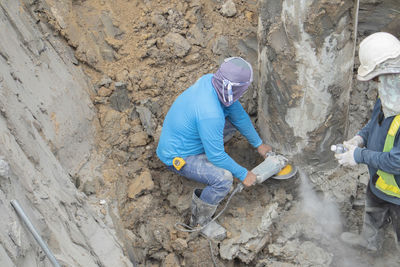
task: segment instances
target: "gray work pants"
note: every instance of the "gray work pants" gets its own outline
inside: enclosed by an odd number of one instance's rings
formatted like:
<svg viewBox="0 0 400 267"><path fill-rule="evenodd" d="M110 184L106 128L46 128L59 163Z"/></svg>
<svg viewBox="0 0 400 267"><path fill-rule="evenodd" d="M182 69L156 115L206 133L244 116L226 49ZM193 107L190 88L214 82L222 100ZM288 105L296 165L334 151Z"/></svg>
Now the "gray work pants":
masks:
<svg viewBox="0 0 400 267"><path fill-rule="evenodd" d="M383 200L374 195L370 188L370 185L368 185L366 196L366 200L364 220L363 230L362 233L369 243L373 243L376 244L377 248L380 248L383 242L383 228L391 221L393 226L393 230L394 230L398 247L399 249L400 233L400 206Z"/></svg>

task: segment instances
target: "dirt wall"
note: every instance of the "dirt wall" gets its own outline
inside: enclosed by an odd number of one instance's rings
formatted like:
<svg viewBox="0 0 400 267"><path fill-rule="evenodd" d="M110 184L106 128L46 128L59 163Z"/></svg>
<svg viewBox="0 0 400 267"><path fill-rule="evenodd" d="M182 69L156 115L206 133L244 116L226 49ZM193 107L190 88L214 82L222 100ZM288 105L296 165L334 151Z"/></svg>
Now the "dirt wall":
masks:
<svg viewBox="0 0 400 267"><path fill-rule="evenodd" d="M94 118L96 114L88 93L88 81L85 75L71 63L72 50L63 43L49 35L43 34L23 2L15 1L0 1L0 155L1 159L0 186L0 208L2 216L0 227L0 266L52 266L40 247L10 204L11 200L18 201L39 234L48 245L62 266L131 266L130 261L125 256L112 225L106 226L111 220L110 216L105 216L101 213L99 204L92 206L87 197L75 187L73 176L95 176L96 172L90 169L99 164L95 159L94 140L95 125Z"/></svg>

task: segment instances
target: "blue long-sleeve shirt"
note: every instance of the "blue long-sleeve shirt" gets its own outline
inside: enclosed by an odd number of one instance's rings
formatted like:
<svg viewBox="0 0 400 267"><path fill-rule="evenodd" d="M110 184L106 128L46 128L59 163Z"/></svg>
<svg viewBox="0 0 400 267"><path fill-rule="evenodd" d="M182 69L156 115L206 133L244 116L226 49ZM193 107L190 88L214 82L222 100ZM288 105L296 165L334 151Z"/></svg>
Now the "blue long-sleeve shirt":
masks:
<svg viewBox="0 0 400 267"><path fill-rule="evenodd" d="M397 184L400 185L400 143L399 139L400 134L400 130L396 133L393 149L389 152L382 152L383 150L387 134L391 124L395 116L392 116L384 119L380 126L378 122L381 111L381 102L379 98L374 107L371 118L365 127L357 133L364 139L365 148L356 148L354 153L355 161L358 163L363 163L368 165L370 176L370 186L373 193L381 199L395 204L400 205L400 198L387 195L375 187L374 182L372 178L379 169L386 172L394 175Z"/></svg>
<svg viewBox="0 0 400 267"><path fill-rule="evenodd" d="M216 166L228 170L236 177L243 181L247 174L247 169L241 166L232 159L224 150L223 133L226 117L230 121L249 142L253 147L257 147L263 143L251 122L250 118L243 108L239 101L234 102L231 106L227 107L223 106L219 99L211 81L213 74L207 74L203 76L194 84L177 97L167 114L164 121L162 131L156 152L161 161L168 166L172 166L172 160L176 157L186 157L205 153L209 161Z"/></svg>

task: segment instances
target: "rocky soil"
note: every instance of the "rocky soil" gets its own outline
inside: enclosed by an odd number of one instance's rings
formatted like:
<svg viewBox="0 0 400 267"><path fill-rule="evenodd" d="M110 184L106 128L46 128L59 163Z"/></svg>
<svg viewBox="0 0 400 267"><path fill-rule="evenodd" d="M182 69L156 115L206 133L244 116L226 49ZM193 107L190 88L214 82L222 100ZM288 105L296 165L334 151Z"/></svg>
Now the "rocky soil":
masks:
<svg viewBox="0 0 400 267"><path fill-rule="evenodd" d="M95 175L71 171L71 181L100 212L100 217L105 220L111 216L109 207L115 202L120 224L118 235L126 253L138 266L213 266L213 255L218 266L383 266L394 266L400 264L400 259L392 248L382 255L369 255L362 251L352 249L340 243L338 236L344 230L358 231L362 222L363 200L368 174L364 166L354 169L335 168L327 171L319 171L317 166L300 166L300 171L296 178L286 181L268 180L262 185L246 189L234 196L219 221L228 229L228 238L220 243L212 243L200 236L179 231L174 227L177 222L188 222L192 189L200 185L169 172L158 159L155 152L164 117L175 97L204 74L215 72L222 59L229 56L244 56L257 69L257 45L258 1L228 0L159 1L139 0L38 0L24 3L44 33L61 40L70 47L69 60L89 76L88 91L96 112L97 130L95 134L96 153L89 155L99 161ZM373 85L362 85L353 89L351 99L349 136L353 135L365 123L377 95ZM250 169L262 161L256 153L238 133L226 146L227 152L237 161ZM241 100L253 120L257 121L257 74L254 84ZM393 248L393 239L388 235L386 247Z"/></svg>

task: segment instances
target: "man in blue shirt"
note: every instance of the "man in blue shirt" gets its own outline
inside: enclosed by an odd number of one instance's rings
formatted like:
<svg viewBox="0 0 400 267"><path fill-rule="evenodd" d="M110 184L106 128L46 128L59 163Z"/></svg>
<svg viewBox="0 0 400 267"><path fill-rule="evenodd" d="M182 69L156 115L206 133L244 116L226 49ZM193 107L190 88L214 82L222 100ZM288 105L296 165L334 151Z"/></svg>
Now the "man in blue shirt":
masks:
<svg viewBox="0 0 400 267"><path fill-rule="evenodd" d="M245 92L252 81L253 73L251 65L240 57L226 58L215 74L205 74L194 84L177 97L166 116L157 149L157 154L160 159L171 170L192 180L206 184L205 189L194 189L191 208L192 214L190 224L194 226L198 225L203 226L209 223L201 232L207 236L219 240L225 239L226 230L214 221L210 223L211 219L218 205L230 191L235 176L246 186L252 186L256 180L255 174L235 162L224 150L224 138L236 128L263 157L271 150L270 146L263 143L256 131L249 117L238 100Z"/></svg>
<svg viewBox="0 0 400 267"><path fill-rule="evenodd" d="M373 252L381 249L383 241L383 227L391 220L396 234L397 244L400 239L400 145L399 137L400 113L400 41L391 34L384 32L378 32L367 37L361 42L359 51L360 65L357 78L362 81L375 80L378 84L379 98L375 104L371 118L365 127L358 132L356 136L344 143L349 152L335 155L341 165L352 166L360 163L368 165L370 179L367 189L363 228L360 235L346 232L341 235L341 239L348 244L364 247Z"/></svg>

